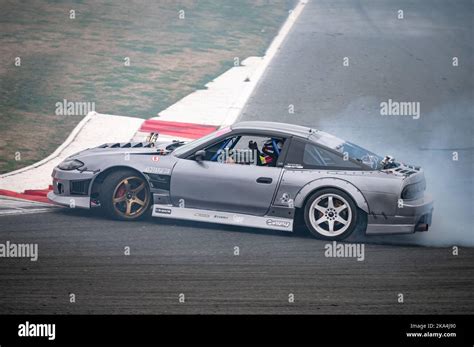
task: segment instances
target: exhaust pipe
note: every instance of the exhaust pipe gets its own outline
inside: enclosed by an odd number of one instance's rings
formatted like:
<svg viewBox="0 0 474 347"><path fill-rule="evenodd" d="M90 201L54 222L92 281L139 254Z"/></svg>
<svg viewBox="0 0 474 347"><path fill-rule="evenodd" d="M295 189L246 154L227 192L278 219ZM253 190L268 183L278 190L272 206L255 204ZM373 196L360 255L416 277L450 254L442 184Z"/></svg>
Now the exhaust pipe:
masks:
<svg viewBox="0 0 474 347"><path fill-rule="evenodd" d="M428 231L429 227L429 225L425 223L421 223L416 226L415 231L424 232Z"/></svg>

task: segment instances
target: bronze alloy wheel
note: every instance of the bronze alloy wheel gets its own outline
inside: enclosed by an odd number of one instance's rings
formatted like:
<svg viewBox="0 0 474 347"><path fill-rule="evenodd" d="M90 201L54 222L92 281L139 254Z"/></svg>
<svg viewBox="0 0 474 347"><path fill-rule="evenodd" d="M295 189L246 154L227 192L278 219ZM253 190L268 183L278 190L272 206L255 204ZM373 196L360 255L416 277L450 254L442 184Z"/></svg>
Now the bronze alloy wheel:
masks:
<svg viewBox="0 0 474 347"><path fill-rule="evenodd" d="M112 204L114 209L117 214L125 218L134 218L143 214L148 207L150 196L148 189L147 184L143 178L136 176L123 178L116 186L112 195Z"/></svg>

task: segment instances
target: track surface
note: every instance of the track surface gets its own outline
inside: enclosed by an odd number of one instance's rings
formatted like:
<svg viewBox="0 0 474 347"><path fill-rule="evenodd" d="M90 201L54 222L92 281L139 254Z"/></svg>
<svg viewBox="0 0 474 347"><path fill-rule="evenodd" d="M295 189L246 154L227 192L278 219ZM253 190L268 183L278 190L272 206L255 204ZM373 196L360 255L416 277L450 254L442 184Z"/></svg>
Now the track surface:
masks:
<svg viewBox="0 0 474 347"><path fill-rule="evenodd" d="M309 3L261 82L241 119L261 119L313 125L374 149L428 167L427 178L437 197L434 233L410 238L354 238L365 242L365 260L360 262L353 258L328 258L324 256L325 242L312 239L299 232L294 234L153 219L132 223L109 221L96 212L59 209L55 212L0 217L0 242L39 243L39 259L36 263L26 259L0 259L0 313L277 313L414 313L474 313L474 249L461 246L456 257L449 247L434 248L400 244L407 243L444 245L470 243L472 239L472 204L451 205L455 196L472 197L472 180L467 172L472 166L472 129L468 118L472 116L472 43L467 39L472 33L472 2L403 2L359 1L329 2L313 0ZM421 120L381 117L378 105L389 98L400 101L421 101ZM449 159L454 147L464 159L454 163ZM459 56L461 67L450 68L451 56ZM398 8L405 10L405 21L395 19ZM350 67L343 68L341 59L350 56ZM69 303L69 293L76 294L76 304ZM288 114L288 104L295 105L295 114ZM288 303L289 292L295 294L295 303ZM179 293L185 293L185 303L178 303ZM240 247L240 255L234 256L234 246ZM398 303L399 293L404 294L404 303ZM124 255L124 247L130 247L130 255Z"/></svg>
<svg viewBox="0 0 474 347"><path fill-rule="evenodd" d="M36 263L26 259L2 259L0 273L2 292L0 307L2 313L280 313L473 313L472 301L474 268L474 252L470 249L462 249L456 258L447 248L403 247L365 244L365 261L348 258L324 258L324 242L303 236L230 227L212 227L202 224L180 222L176 224L153 219L133 224L106 220L82 211L62 210L55 213L34 214L24 218L9 216L1 217L2 238L16 242L38 242L39 259ZM76 304L69 304L69 293L76 294ZM399 304L396 298L399 293L404 294L405 303ZM295 294L295 304L288 303L289 292ZM179 293L185 293L185 303L178 303ZM233 255L235 245L240 248L240 256ZM124 256L124 249L130 246L130 256Z"/></svg>

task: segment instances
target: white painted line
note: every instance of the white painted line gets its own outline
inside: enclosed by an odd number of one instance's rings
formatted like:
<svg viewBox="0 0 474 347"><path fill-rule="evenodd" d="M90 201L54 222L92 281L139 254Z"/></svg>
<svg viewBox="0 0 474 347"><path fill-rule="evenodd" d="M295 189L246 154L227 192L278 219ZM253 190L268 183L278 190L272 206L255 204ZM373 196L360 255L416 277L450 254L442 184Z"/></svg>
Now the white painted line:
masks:
<svg viewBox="0 0 474 347"><path fill-rule="evenodd" d="M231 68L205 85L206 89L200 89L186 96L174 104L158 113L158 117L151 118L167 121L199 124L204 125L213 125L219 127L231 125L237 120L266 69L275 55L294 24L302 12L307 1L301 0L292 11L267 50L263 57L248 57L241 62L241 66ZM144 135L137 133L134 140L143 139Z"/></svg>
<svg viewBox="0 0 474 347"><path fill-rule="evenodd" d="M0 211L0 217L2 216L21 215L29 214L44 213L51 212L55 211L55 208L49 208L45 209L33 209L25 210L27 209L14 210Z"/></svg>
<svg viewBox="0 0 474 347"><path fill-rule="evenodd" d="M256 68L245 88L243 89L241 94L228 111L227 116L221 126L227 126L233 124L238 118L251 95L255 89L260 79L274 57L296 21L302 12L308 0L301 0L296 6L294 10L292 11L277 35L272 42L261 61L261 62Z"/></svg>
<svg viewBox="0 0 474 347"><path fill-rule="evenodd" d="M7 206L38 206L47 207L52 206L51 204L42 202L23 199L19 198L11 197L0 196L0 207Z"/></svg>
<svg viewBox="0 0 474 347"><path fill-rule="evenodd" d="M13 215L18 215L38 213L53 212L51 211L58 210L56 206L48 204L26 200L13 198L9 197L0 197L0 216Z"/></svg>

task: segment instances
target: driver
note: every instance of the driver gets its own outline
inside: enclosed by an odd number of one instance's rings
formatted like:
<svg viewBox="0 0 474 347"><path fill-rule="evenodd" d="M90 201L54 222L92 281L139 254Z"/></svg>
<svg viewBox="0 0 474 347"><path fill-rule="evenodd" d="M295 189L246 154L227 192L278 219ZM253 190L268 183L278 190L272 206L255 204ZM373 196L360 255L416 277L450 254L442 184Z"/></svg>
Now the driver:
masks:
<svg viewBox="0 0 474 347"><path fill-rule="evenodd" d="M256 142L250 140L248 147L253 150L257 151L257 159L258 157L257 165L262 166L275 166L282 148L283 146L283 140L279 139L271 138L264 143L261 151L259 150Z"/></svg>

